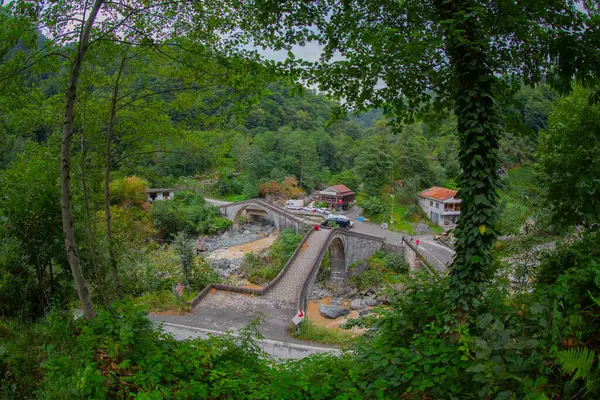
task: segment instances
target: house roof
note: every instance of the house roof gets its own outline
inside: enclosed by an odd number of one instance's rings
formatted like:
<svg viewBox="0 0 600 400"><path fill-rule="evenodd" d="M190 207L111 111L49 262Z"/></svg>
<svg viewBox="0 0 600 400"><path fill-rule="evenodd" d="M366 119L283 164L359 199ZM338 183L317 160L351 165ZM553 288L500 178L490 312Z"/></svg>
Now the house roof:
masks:
<svg viewBox="0 0 600 400"><path fill-rule="evenodd" d="M432 198L437 200L444 201L456 196L457 191L449 189L438 187L432 187L418 194L422 197Z"/></svg>
<svg viewBox="0 0 600 400"><path fill-rule="evenodd" d="M176 190L173 188L155 188L151 189L147 189L146 192L149 193L167 192L173 192Z"/></svg>
<svg viewBox="0 0 600 400"><path fill-rule="evenodd" d="M346 186L342 184L338 185L336 185L329 187L337 192L343 193L347 192L351 192L353 193L351 189L350 189Z"/></svg>

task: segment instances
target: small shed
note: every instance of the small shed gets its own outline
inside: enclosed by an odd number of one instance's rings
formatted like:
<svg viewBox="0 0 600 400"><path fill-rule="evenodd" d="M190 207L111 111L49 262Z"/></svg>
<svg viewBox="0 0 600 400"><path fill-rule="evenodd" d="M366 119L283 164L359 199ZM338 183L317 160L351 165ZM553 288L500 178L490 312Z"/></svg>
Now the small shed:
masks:
<svg viewBox="0 0 600 400"><path fill-rule="evenodd" d="M171 188L158 188L154 189L149 189L146 191L147 195L147 201L152 202L156 200L170 200L174 198L175 193L175 189Z"/></svg>

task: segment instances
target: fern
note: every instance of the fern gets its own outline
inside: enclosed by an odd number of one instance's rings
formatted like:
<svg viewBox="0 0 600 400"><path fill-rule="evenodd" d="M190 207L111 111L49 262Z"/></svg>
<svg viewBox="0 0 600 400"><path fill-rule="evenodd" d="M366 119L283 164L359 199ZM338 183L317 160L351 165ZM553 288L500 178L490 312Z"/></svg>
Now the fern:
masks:
<svg viewBox="0 0 600 400"><path fill-rule="evenodd" d="M572 348L567 351L561 351L557 353L557 358L560 363L563 372L570 374L574 374L573 381L579 378L586 380L589 376L594 362L594 352L589 350L586 346L581 348Z"/></svg>

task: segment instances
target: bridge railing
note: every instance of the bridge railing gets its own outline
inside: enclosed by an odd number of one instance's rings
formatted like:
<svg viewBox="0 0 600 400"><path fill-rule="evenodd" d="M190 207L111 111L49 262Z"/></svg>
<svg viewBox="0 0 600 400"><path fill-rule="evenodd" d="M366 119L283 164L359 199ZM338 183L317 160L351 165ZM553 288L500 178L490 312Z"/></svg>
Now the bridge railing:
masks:
<svg viewBox="0 0 600 400"><path fill-rule="evenodd" d="M270 210L286 217L298 223L305 223L305 221L289 213L284 209L269 203L263 200L257 199L251 199L249 200L245 200L220 206L218 207L224 209L228 207L240 205L251 204L256 204L263 207L270 209Z"/></svg>
<svg viewBox="0 0 600 400"><path fill-rule="evenodd" d="M315 259L315 262L302 287L297 303L298 308L306 311L308 303L308 291L312 281L318 272L323 258L332 240L334 239L335 233L341 233L345 235L359 237L382 242L382 248L385 243L385 239L383 238L361 233L351 231L341 228L333 228L328 240L324 246L323 246Z"/></svg>
<svg viewBox="0 0 600 400"><path fill-rule="evenodd" d="M418 248L414 246L411 242L405 240L404 236L402 239L403 244L414 252L422 263L425 268L429 273L437 278L440 278L439 272L436 269L422 253L418 251Z"/></svg>
<svg viewBox="0 0 600 400"><path fill-rule="evenodd" d="M199 304L200 301L209 294L212 289L255 295L261 296L265 294L274 287L290 269L294 261L298 256L301 249L315 229L311 227L305 235L282 269L276 277L264 287L262 289L246 288L237 286L214 283L208 285L193 298L189 303L192 308Z"/></svg>

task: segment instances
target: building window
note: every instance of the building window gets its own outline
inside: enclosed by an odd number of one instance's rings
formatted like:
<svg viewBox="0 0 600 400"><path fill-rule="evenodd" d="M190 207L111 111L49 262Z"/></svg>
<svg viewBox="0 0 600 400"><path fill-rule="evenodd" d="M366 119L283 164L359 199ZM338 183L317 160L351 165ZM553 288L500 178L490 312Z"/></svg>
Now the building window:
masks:
<svg viewBox="0 0 600 400"><path fill-rule="evenodd" d="M439 208L439 203L436 202L435 204L435 208Z"/></svg>
<svg viewBox="0 0 600 400"><path fill-rule="evenodd" d="M433 202L431 200L430 202L430 206L433 206Z"/></svg>

